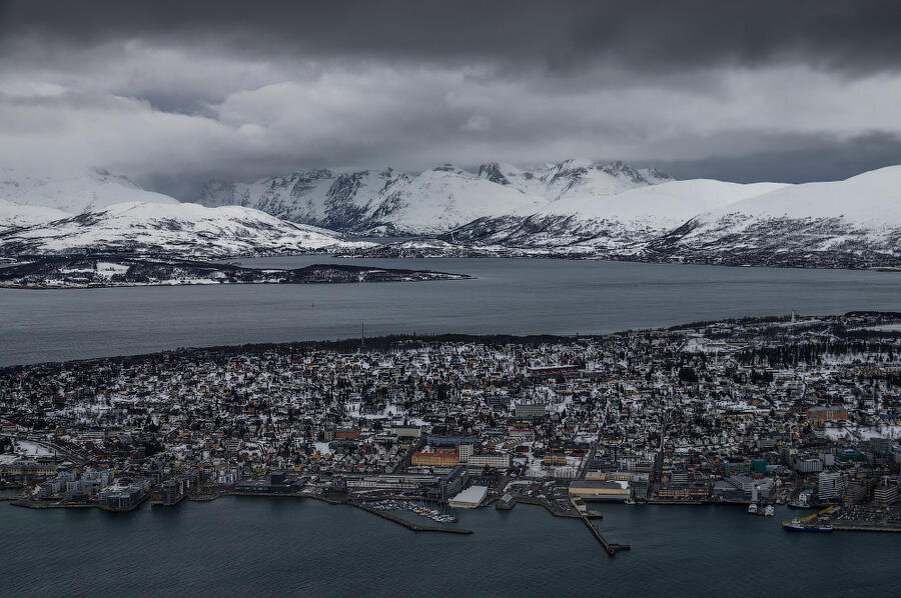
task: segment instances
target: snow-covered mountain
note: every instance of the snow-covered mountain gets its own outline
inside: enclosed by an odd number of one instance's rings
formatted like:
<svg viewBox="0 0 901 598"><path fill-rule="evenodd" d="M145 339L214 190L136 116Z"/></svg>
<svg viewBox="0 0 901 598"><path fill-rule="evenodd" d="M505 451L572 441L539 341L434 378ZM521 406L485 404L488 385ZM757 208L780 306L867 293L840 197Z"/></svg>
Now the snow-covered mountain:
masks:
<svg viewBox="0 0 901 598"><path fill-rule="evenodd" d="M479 176L503 185L509 185L526 193L539 196L550 202L568 198L588 198L613 195L633 188L657 184L674 180L670 176L655 169L637 169L620 161L609 163L579 159L571 159L560 162L548 164L538 168L521 170L511 165L495 163L483 164L479 170Z"/></svg>
<svg viewBox="0 0 901 598"><path fill-rule="evenodd" d="M0 231L0 255L60 254L117 252L143 254L166 254L201 257L222 257L240 255L282 253L295 253L327 249L344 250L364 247L369 244L347 242L331 231L284 221L259 211L236 206L209 208L194 204L162 204L139 202L125 202L46 223Z"/></svg>
<svg viewBox="0 0 901 598"><path fill-rule="evenodd" d="M635 169L621 162L603 163L580 160L568 160L529 170L521 170L513 166L494 163L484 164L474 173L447 164L413 176L390 169L339 173L324 169L298 172L285 176L262 179L252 183L234 183L212 182L205 187L198 202L208 206L233 205L249 206L291 221L325 227L345 232L396 235L443 233L476 219L537 210L548 203L574 197L586 198L606 196L637 187L656 184L673 179L652 169Z"/></svg>
<svg viewBox="0 0 901 598"><path fill-rule="evenodd" d="M250 183L211 181L203 188L198 203L211 207L233 205L252 207L286 220L338 230L352 230L366 220L378 206L380 194L388 194L396 183L409 181L408 176L389 169L381 171L363 171L338 173L325 169L300 171L284 176L270 177Z"/></svg>
<svg viewBox="0 0 901 598"><path fill-rule="evenodd" d="M789 185L774 183L737 184L711 180L673 181L629 189L608 195L562 197L532 212L528 207L499 216L477 219L440 237L448 246L407 244L397 244L365 251L369 255L382 254L394 257L406 255L545 255L652 261L680 261L715 264L861 268L876 267L901 267L901 165L868 172L843 181ZM510 180L509 173L500 168L489 175Z"/></svg>
<svg viewBox="0 0 901 598"><path fill-rule="evenodd" d="M56 209L39 206L33 206L14 204L10 202L0 199L0 231L10 228L28 226L44 223L69 217L71 214Z"/></svg>
<svg viewBox="0 0 901 598"><path fill-rule="evenodd" d="M114 175L102 169L92 169L76 176L53 177L42 175L36 175L9 168L2 168L0 172L0 199L17 205L51 208L72 214L77 214L85 211L101 209L111 205L126 202L145 202L169 204L179 203L176 199L165 195L144 190L125 177Z"/></svg>
<svg viewBox="0 0 901 598"><path fill-rule="evenodd" d="M496 183L486 178L449 165L445 165L422 173L414 178L396 184L379 198L380 203L362 227L368 230L382 234L440 234L483 216L518 210L537 208L545 203L543 198L506 185Z"/></svg>
<svg viewBox="0 0 901 598"><path fill-rule="evenodd" d="M901 166L892 166L864 173L842 181L810 183L788 186L704 212L649 245L648 256L660 254L687 260L731 264L747 263L781 265L825 265L858 267L901 264Z"/></svg>
<svg viewBox="0 0 901 598"><path fill-rule="evenodd" d="M562 198L544 205L538 211L520 210L502 216L477 220L457 229L446 237L458 241L485 243L521 248L559 248L578 246L578 251L603 250L625 250L675 229L699 213L780 188L785 185L773 183L740 184L703 179L696 179L641 186L606 195L581 194L571 191L564 192Z"/></svg>

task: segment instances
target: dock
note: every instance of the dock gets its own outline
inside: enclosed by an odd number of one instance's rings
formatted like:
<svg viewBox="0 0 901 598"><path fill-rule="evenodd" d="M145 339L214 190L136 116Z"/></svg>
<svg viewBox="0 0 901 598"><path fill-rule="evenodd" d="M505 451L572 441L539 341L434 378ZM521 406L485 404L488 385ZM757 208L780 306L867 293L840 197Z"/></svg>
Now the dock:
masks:
<svg viewBox="0 0 901 598"><path fill-rule="evenodd" d="M473 532L467 529L424 525L415 523L388 512L377 510L363 503L354 501L345 504L356 507L383 518L403 526L413 531L420 532L439 532L459 534L472 534Z"/></svg>
<svg viewBox="0 0 901 598"><path fill-rule="evenodd" d="M571 518L579 518L586 517L590 519L602 519L603 515L593 510L590 514L584 515L580 514L574 509L571 511L562 511L556 508L553 503L547 500L533 497L519 496L515 496L514 499L516 503L535 505L543 507L552 515L556 517Z"/></svg>
<svg viewBox="0 0 901 598"><path fill-rule="evenodd" d="M632 546L625 544L617 544L608 542L593 523L586 517L580 517L583 522L589 529L608 554L611 557L615 556L616 552L622 550L630 550Z"/></svg>
<svg viewBox="0 0 901 598"><path fill-rule="evenodd" d="M901 526L896 526L877 524L844 522L839 520L830 523L834 531L847 531L868 532L901 533Z"/></svg>

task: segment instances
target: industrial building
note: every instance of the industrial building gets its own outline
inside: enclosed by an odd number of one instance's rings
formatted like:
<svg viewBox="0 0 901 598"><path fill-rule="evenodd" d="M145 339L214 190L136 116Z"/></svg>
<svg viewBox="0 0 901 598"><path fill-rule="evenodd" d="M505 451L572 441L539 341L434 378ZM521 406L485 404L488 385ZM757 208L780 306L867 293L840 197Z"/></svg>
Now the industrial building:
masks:
<svg viewBox="0 0 901 598"><path fill-rule="evenodd" d="M630 497L629 486L629 482L620 481L582 480L572 482L569 487L569 493L571 497L578 497L585 501L624 501Z"/></svg>
<svg viewBox="0 0 901 598"><path fill-rule="evenodd" d="M449 500L447 505L457 508L474 508L478 507L488 494L488 486L471 486Z"/></svg>

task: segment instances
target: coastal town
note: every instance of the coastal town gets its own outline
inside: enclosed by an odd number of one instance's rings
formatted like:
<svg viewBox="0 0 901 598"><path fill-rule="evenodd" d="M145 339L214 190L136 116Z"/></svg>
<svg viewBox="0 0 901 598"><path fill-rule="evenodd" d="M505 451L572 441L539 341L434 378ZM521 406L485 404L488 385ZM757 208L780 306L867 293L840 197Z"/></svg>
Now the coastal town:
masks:
<svg viewBox="0 0 901 598"><path fill-rule="evenodd" d="M126 512L150 503L156 508L235 495L296 497L356 506L417 531L470 532L457 526L458 509L487 507L510 510L520 503L540 505L556 516L582 518L610 553L626 547L608 543L591 521L602 518L604 502L671 505L728 504L765 517L783 505L800 510L782 526L790 531L901 531L901 313L858 312L837 316L790 316L697 323L661 330L645 330L590 337L415 336L178 350L145 355L10 367L0 370L0 485L11 505L35 508L93 508Z"/></svg>

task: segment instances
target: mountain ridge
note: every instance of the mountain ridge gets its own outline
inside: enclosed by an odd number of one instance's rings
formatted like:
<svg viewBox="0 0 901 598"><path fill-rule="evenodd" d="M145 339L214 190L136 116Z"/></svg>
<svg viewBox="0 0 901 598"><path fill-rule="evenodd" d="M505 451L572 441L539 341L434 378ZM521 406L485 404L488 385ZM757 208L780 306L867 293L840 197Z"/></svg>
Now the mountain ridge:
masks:
<svg viewBox="0 0 901 598"><path fill-rule="evenodd" d="M674 180L656 169L636 169L622 162L604 162L571 159L525 170L496 162L482 163L474 173L446 163L414 175L390 169L337 172L327 169L297 171L288 175L262 178L250 183L211 181L202 190L198 203L210 206L232 204L252 207L291 221L325 227L346 233L394 235L441 234L478 218L499 216L511 211L537 210L544 204L577 194L605 196L631 188Z"/></svg>

